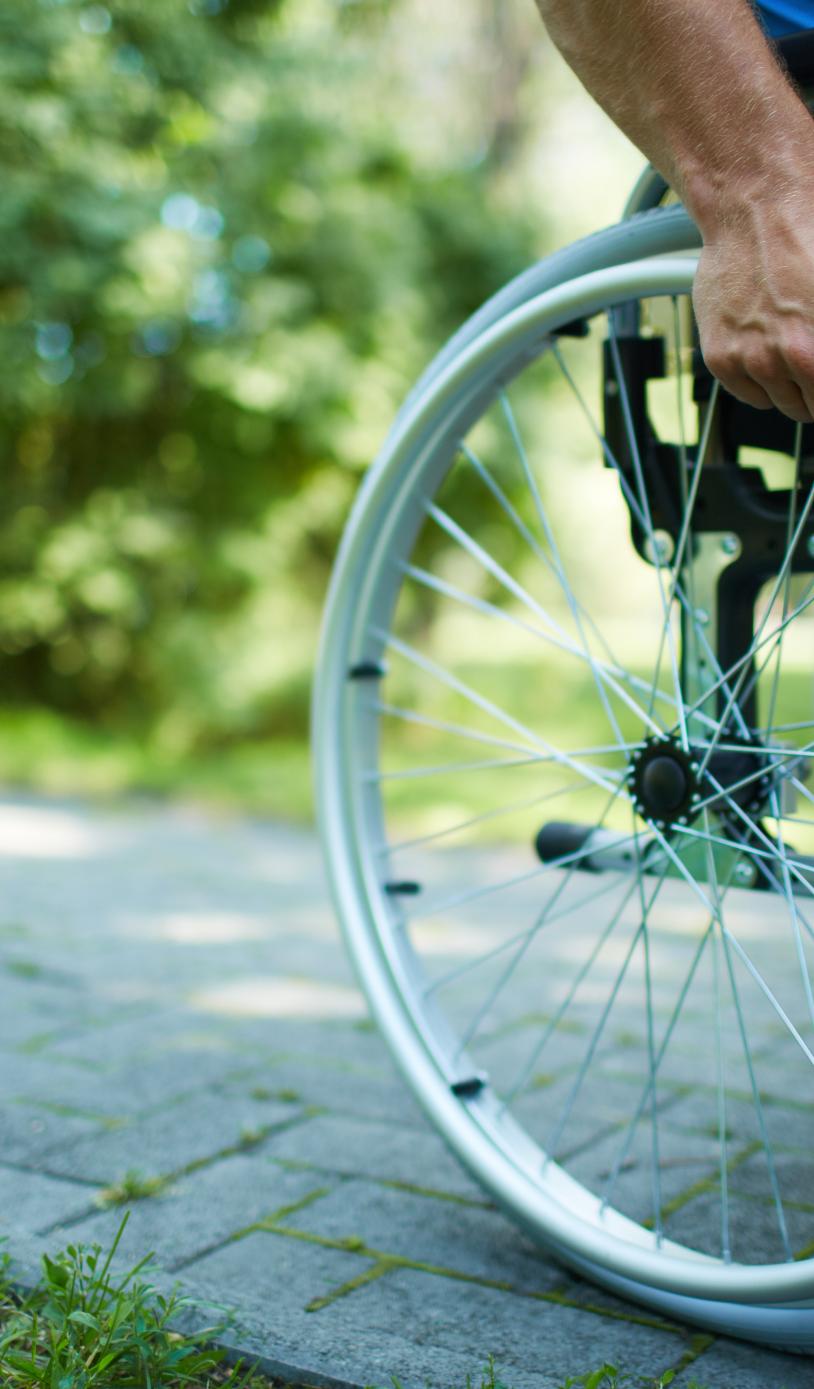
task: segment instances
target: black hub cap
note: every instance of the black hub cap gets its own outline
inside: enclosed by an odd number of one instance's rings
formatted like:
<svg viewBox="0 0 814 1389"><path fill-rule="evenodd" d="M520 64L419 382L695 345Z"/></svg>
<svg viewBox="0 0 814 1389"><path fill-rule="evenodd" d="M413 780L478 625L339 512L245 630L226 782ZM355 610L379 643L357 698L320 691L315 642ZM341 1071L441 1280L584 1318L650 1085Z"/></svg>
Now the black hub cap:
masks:
<svg viewBox="0 0 814 1389"><path fill-rule="evenodd" d="M671 741L654 739L648 741L634 756L631 766L632 793L636 809L643 818L653 821L661 828L668 828L677 821L688 819L697 789L696 771L698 764L693 749L688 755L678 744Z"/></svg>
<svg viewBox="0 0 814 1389"><path fill-rule="evenodd" d="M652 813L660 817L673 814L685 801L688 785L688 779L686 771L681 762L669 755L660 755L647 762L642 775L642 789L645 800L652 809Z"/></svg>
<svg viewBox="0 0 814 1389"><path fill-rule="evenodd" d="M721 746L713 752L703 775L699 772L704 763L704 750L692 747L686 752L672 739L650 739L634 754L628 774L635 808L640 815L665 831L677 823L686 823L702 803L723 817L738 816L737 806L759 816L771 790L771 777L766 767L766 759L759 746L743 737L721 736Z"/></svg>

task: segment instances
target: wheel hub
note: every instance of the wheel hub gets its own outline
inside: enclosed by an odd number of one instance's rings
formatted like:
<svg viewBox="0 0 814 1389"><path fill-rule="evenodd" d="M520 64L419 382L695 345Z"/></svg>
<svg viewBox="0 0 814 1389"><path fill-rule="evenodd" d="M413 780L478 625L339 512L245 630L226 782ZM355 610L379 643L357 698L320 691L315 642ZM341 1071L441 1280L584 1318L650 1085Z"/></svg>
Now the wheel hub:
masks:
<svg viewBox="0 0 814 1389"><path fill-rule="evenodd" d="M704 781L704 799L713 798L709 805L724 814L728 809L735 818L739 819L733 804L755 816L763 811L773 784L773 779L768 769L768 761L759 744L742 737L728 736L721 739L724 746L719 748L710 756Z"/></svg>
<svg viewBox="0 0 814 1389"><path fill-rule="evenodd" d="M737 815L737 806L755 816L764 807L772 785L772 780L759 746L745 738L723 735L720 746L707 757L704 749L691 746L685 751L674 738L650 738L633 756L628 773L635 808L642 817L666 832L676 823L687 824L701 805L722 815Z"/></svg>
<svg viewBox="0 0 814 1389"><path fill-rule="evenodd" d="M677 758L667 755L658 755L649 760L645 765L641 779L643 798L654 814L660 817L673 814L685 802L689 785L689 779L686 769Z"/></svg>
<svg viewBox="0 0 814 1389"><path fill-rule="evenodd" d="M640 815L663 829L668 829L677 822L685 822L689 817L694 798L699 800L697 775L699 764L693 751L687 753L673 740L650 739L634 755L628 775L631 781L634 806Z"/></svg>

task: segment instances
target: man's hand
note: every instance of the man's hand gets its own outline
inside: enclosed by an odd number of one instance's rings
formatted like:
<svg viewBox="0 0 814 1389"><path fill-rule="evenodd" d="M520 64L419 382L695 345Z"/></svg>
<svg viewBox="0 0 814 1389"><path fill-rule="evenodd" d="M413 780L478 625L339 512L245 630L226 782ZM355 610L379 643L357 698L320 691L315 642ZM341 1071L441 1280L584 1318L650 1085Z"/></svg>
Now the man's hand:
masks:
<svg viewBox="0 0 814 1389"><path fill-rule="evenodd" d="M778 64L747 0L584 0L536 0L552 38L594 98L667 178L697 222L704 241L694 295L704 357L712 373L738 398L758 408L776 407L794 420L814 420L814 122Z"/></svg>
<svg viewBox="0 0 814 1389"><path fill-rule="evenodd" d="M704 358L710 370L737 399L762 410L774 406L795 421L808 423L814 420L814 191L801 188L766 206L757 200L740 219L729 217L727 226L707 235L698 268L693 297Z"/></svg>

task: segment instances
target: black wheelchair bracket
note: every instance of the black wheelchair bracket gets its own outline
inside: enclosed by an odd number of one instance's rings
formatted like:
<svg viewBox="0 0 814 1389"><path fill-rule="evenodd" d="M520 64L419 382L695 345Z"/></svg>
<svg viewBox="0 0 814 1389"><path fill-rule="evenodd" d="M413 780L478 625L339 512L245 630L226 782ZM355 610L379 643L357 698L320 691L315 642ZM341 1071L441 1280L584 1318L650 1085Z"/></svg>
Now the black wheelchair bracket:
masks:
<svg viewBox="0 0 814 1389"><path fill-rule="evenodd" d="M748 446L794 456L797 425L775 411L758 411L720 390L693 510L693 537L714 534L736 537L736 557L722 569L717 586L717 658L722 669L727 670L747 652L754 635L755 605L762 586L778 574L788 542L791 489L772 490L766 485L761 468L741 460L740 451ZM653 563L653 548L645 518L647 511L653 532L667 533L676 548L681 530L683 503L698 453L698 443L681 444L659 438L648 413L647 384L666 375L666 352L662 337L627 334L604 343L603 381L606 464L618 469L628 510L633 546L644 561ZM803 427L795 515L801 515L814 480L814 426ZM792 574L814 573L814 513L798 538L789 568ZM696 349L693 362L694 394L702 421L711 396L713 380Z"/></svg>

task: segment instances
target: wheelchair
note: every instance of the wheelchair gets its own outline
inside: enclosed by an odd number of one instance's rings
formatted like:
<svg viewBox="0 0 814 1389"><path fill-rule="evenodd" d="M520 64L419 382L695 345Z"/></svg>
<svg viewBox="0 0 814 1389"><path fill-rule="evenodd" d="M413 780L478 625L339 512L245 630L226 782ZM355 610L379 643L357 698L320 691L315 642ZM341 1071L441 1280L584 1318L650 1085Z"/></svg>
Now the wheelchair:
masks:
<svg viewBox="0 0 814 1389"><path fill-rule="evenodd" d="M739 404L712 380L700 355L690 299L700 235L681 205L664 206L665 183L646 170L620 223L533 265L485 304L444 347L410 394L361 489L340 547L324 619L313 718L318 813L336 905L360 983L403 1075L447 1144L502 1209L561 1262L618 1294L710 1329L800 1351L814 1349L814 428ZM808 35L782 41L782 55L798 85L814 82L814 48Z"/></svg>

